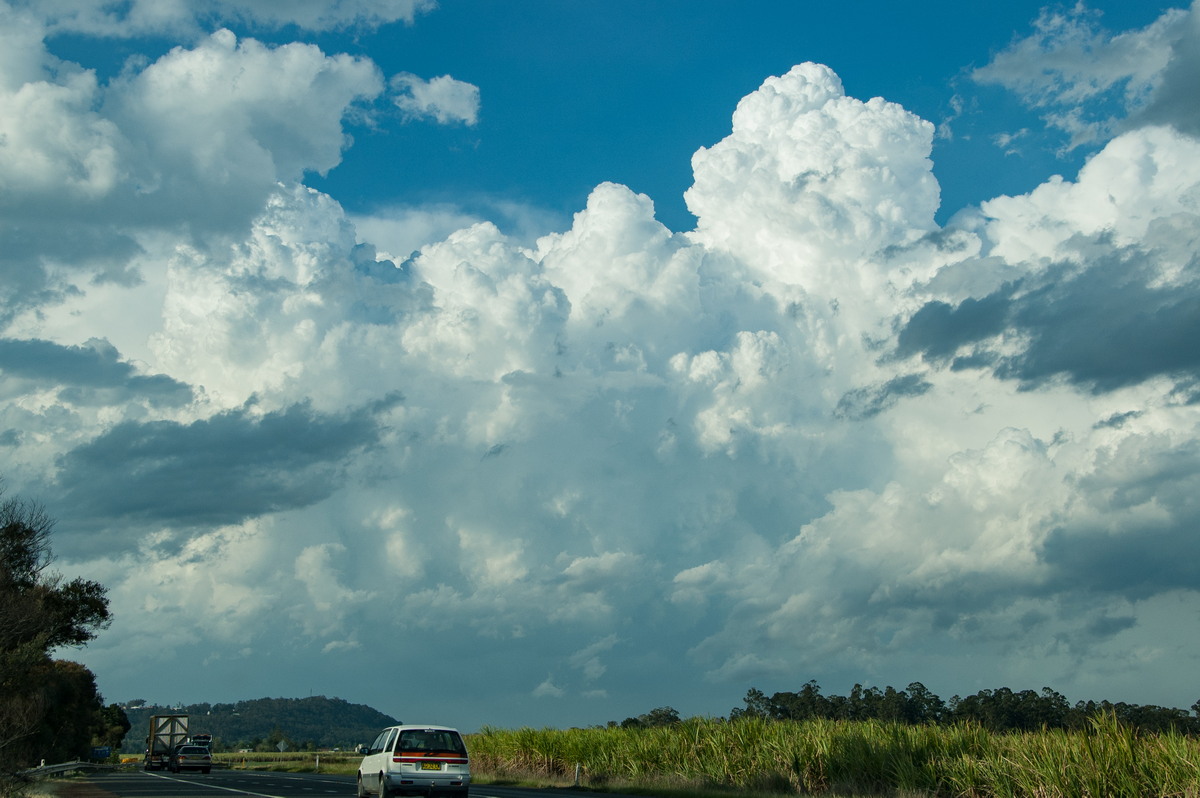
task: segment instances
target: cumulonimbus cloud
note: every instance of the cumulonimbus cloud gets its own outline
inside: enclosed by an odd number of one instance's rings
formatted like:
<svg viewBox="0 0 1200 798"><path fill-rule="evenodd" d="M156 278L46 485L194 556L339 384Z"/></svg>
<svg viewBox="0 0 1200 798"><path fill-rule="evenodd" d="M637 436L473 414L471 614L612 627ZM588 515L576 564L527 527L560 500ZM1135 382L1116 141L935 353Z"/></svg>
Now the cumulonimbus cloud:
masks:
<svg viewBox="0 0 1200 798"><path fill-rule="evenodd" d="M1200 606L1194 585L1195 495L1200 486L1194 340L1200 192L1196 138L1174 125L1140 125L1109 140L1074 179L1053 178L1023 196L998 197L938 227L931 125L893 102L848 97L833 69L809 63L767 80L736 107L729 136L695 153L688 201L698 228L677 234L656 221L652 199L613 182L597 185L568 228L528 242L476 221L394 259L363 238L336 199L303 185L303 175L338 163L347 108L385 91L374 64L297 45L270 48L222 31L102 87L81 70L55 83L24 78L4 96L44 92L42 131L59 127L61 138L23 144L46 161L41 173L3 172L20 190L0 207L0 236L16 243L23 198L53 213L19 252L41 270L0 332L0 431L15 485L36 488L58 515L67 562L112 584L118 621L86 655L105 671L133 672L165 634L185 658L208 646L214 679L250 673L286 649L354 684L374 675L381 655L415 667L410 640L435 638L464 713L485 692L512 707L617 694L643 700L681 683L698 702L717 687L735 700L747 681L826 673L966 690L1026 677L1064 689L1154 679L1163 694L1192 688L1176 664L1198 652L1189 638L1162 645L1163 620ZM61 263L62 235L94 236L99 218L124 236L88 261ZM419 101L425 112L473 120L474 99L455 112L444 97ZM69 391L54 364L78 364L74 387L122 389ZM149 299L114 319L111 297ZM22 65L44 78L44 51L34 48ZM961 685L963 656L971 657L979 684Z"/></svg>

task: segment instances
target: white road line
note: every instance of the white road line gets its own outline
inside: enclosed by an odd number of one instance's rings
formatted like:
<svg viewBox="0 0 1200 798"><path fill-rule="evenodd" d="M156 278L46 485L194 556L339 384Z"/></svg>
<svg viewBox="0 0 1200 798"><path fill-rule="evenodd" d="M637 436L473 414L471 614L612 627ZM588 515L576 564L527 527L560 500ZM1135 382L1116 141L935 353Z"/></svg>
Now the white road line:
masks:
<svg viewBox="0 0 1200 798"><path fill-rule="evenodd" d="M285 796L280 796L246 790L242 790L204 782L204 786L207 787L239 794L246 795L258 796L258 798L285 798ZM177 782L191 784L195 784L196 782L167 776L155 773L146 772L145 775Z"/></svg>

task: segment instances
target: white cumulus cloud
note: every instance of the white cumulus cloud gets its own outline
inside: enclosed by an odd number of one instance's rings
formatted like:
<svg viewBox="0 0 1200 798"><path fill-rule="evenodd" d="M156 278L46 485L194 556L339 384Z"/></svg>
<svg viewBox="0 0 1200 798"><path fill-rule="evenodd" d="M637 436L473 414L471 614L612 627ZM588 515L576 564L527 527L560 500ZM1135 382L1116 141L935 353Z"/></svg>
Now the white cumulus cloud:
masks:
<svg viewBox="0 0 1200 798"><path fill-rule="evenodd" d="M676 234L656 220L652 198L612 182L600 183L563 229L514 232L448 205L354 213L304 180L336 166L347 143L343 120L355 107L388 95L376 64L302 44L271 46L221 29L103 82L85 68L54 62L41 43L46 23L97 31L118 9L98 2L74 17L48 6L42 22L4 6L1 49L0 260L7 309L0 316L0 437L10 489L37 494L60 519L55 545L64 565L110 586L117 621L82 657L100 672L106 693L171 691L178 668L204 655L206 687L275 695L326 677L347 700L375 701L381 661L394 673L435 671L455 693L415 707L480 722L539 723L582 698L606 697L626 715L668 702L686 712L725 712L749 684L783 685L800 674L843 682L920 680L947 695L1024 677L1068 691L1140 684L1132 700L1166 703L1192 689L1196 641L1161 630L1199 609L1195 495L1200 486L1199 323L1200 145L1182 120L1116 129L1080 171L937 222L931 124L893 102L849 97L833 69L808 63L766 80L736 106L728 135L693 156L695 230ZM401 107L442 122L476 123L479 93L461 81L400 76ZM1172 83L1171 58L1140 70L1146 115ZM425 4L358 4L337 19L411 16ZM1172 12L1148 31L1176 30L1186 17ZM305 4L295 18L331 25ZM479 717L484 701L506 717Z"/></svg>
<svg viewBox="0 0 1200 798"><path fill-rule="evenodd" d="M1200 83L1197 67L1200 60L1200 6L1194 3L1190 9L1170 9L1144 28L1115 34L1102 28L1100 14L1079 3L1070 9L1045 9L1037 21L1034 35L1016 40L989 63L973 71L975 81L1005 86L1018 94L1027 104L1041 111L1046 122L1068 134L1068 149L1103 141L1132 124L1174 124L1192 134L1200 133L1200 114L1182 97L1193 96Z"/></svg>
<svg viewBox="0 0 1200 798"><path fill-rule="evenodd" d="M402 73L392 77L388 84L394 93L394 103L407 116L414 119L430 118L441 124L462 123L471 127L477 123L480 104L480 92L478 86L443 75L427 80L408 73Z"/></svg>

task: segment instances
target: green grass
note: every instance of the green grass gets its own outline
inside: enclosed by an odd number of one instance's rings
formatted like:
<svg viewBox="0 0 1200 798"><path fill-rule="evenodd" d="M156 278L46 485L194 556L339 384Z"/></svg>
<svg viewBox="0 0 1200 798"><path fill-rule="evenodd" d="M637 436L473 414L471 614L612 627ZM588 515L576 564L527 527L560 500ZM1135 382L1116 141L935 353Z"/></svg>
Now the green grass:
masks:
<svg viewBox="0 0 1200 798"><path fill-rule="evenodd" d="M914 726L876 722L813 721L798 723L746 719L736 722L693 718L675 726L644 729L502 730L487 728L468 738L473 773L498 779L561 785L573 783L576 762L581 766L580 786L597 789L698 794L727 793L893 796L966 796L984 798L1093 798L1115 796L1200 798L1200 741L1176 734L1140 735L1112 720L1097 721L1087 732L990 733L977 726Z"/></svg>
<svg viewBox="0 0 1200 798"><path fill-rule="evenodd" d="M931 726L839 721L777 722L749 718L735 722L695 718L674 726L637 729L486 729L467 737L474 783L542 787L573 787L578 763L582 790L663 796L670 798L765 798L782 795L996 798L1200 798L1200 740L1176 734L1140 734L1109 719L1096 721L1088 731L1049 730L1027 733L991 733L976 725ZM314 772L317 753L226 753L213 756L219 767ZM353 775L362 757L345 751L320 755L320 772Z"/></svg>

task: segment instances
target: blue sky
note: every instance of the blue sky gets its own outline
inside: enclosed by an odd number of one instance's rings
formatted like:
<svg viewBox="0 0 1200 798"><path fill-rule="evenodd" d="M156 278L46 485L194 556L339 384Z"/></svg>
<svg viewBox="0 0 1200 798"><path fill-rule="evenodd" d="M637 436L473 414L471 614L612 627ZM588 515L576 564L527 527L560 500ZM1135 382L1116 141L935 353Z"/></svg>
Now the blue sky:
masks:
<svg viewBox="0 0 1200 798"><path fill-rule="evenodd" d="M6 492L41 501L57 519L58 566L109 585L116 621L91 647L63 653L92 667L107 698L181 702L324 694L369 704L405 720L500 726L590 725L670 705L684 714L728 714L749 688L790 691L815 678L829 692L920 681L939 695L1051 686L1069 697L1191 706L1200 594L1194 496L1200 485L1195 242L1200 234L1200 15L1185 4L894 3L544 2L187 0L181 3L0 0L0 470ZM397 695L397 673L444 681L444 694Z"/></svg>
<svg viewBox="0 0 1200 798"><path fill-rule="evenodd" d="M1009 92L974 82L970 72L1030 30L1046 4L924 3L920 11L890 2L864 2L848 8L797 2L564 3L553 0L529 0L515 7L509 2L441 2L409 23L336 30L272 29L231 18L222 21L233 31L271 43L314 42L325 51L368 57L387 74L450 75L479 87L483 99L477 124L459 126L379 120L371 128L347 125L356 142L327 176L310 175L307 182L334 195L347 209L364 213L384 203L449 203L483 213L495 202L523 201L568 221L597 183L616 181L654 198L659 220L677 232L695 224L681 197L691 182L690 154L725 135L732 107L766 78L804 60L833 65L851 97L884 97L937 124L949 121L948 134L935 140L934 162L944 198L939 219L998 194L1028 192L1049 173L1077 170L1088 150L1062 152L1062 136L1038 131L1037 117ZM116 75L130 56L162 55L180 40L144 35L127 40L62 34L52 40L52 51L77 59L103 76ZM1087 5L1101 27L1116 32L1147 26L1171 4L1106 2ZM1015 154L995 145L993 137L1027 128L1031 137Z"/></svg>
<svg viewBox="0 0 1200 798"><path fill-rule="evenodd" d="M1013 97L973 83L968 74L1029 29L1043 7L1039 4L925 3L919 9L887 2L866 2L847 7L797 2L562 3L549 0L525 3L446 3L414 25L338 43L345 51L369 53L384 69L429 75L450 74L479 86L484 99L479 124L457 135L416 125L360 139L325 185L348 203L372 202L364 187L390 183L400 199L469 202L472 195L520 197L567 215L576 212L594 186L609 179L651 196L663 224L680 232L695 224L681 198L691 181L690 154L726 134L732 107L769 75L780 74L803 60L833 65L852 97L889 99L937 124L954 116L954 135L937 141L934 166L945 196L943 215L1001 193L1028 191L1050 171L1077 170L1081 159L1056 155L1061 143L1055 138L1037 140L1014 158L990 142L992 136L1036 124ZM1105 26L1121 30L1148 25L1169 4L1092 3ZM954 98L972 106L959 116ZM408 151L404 157L387 156L397 148Z"/></svg>

